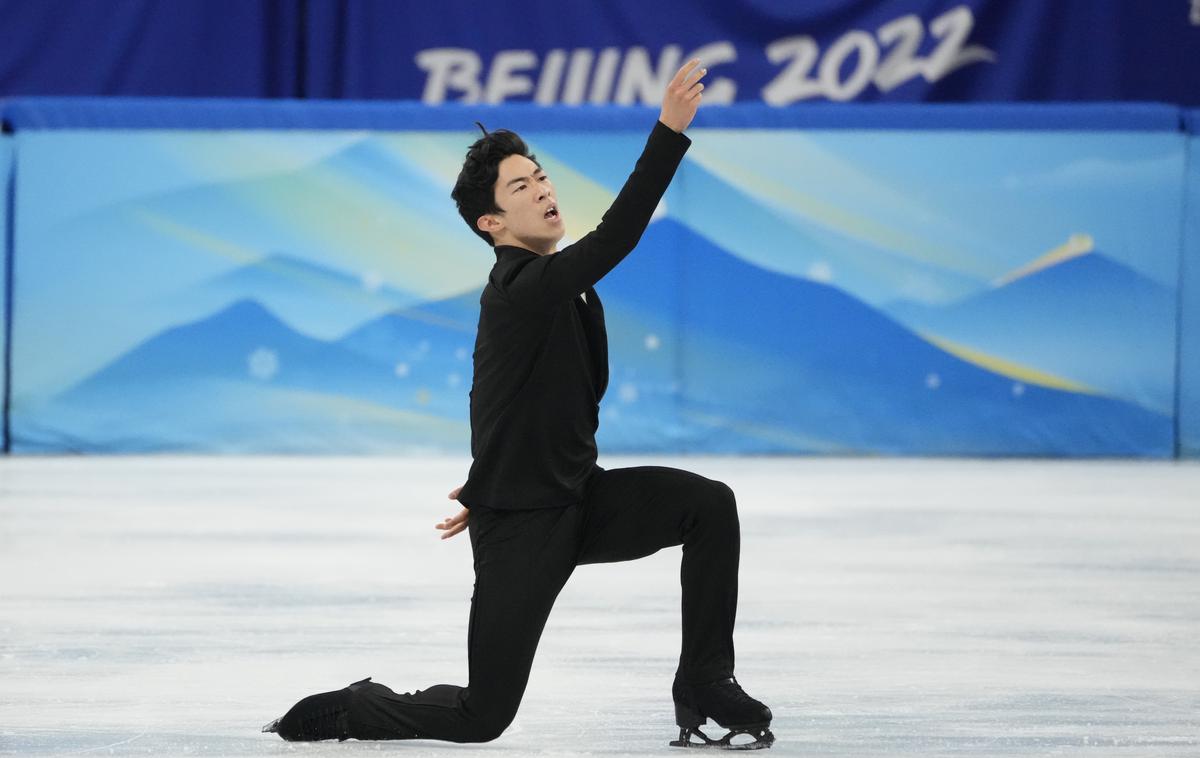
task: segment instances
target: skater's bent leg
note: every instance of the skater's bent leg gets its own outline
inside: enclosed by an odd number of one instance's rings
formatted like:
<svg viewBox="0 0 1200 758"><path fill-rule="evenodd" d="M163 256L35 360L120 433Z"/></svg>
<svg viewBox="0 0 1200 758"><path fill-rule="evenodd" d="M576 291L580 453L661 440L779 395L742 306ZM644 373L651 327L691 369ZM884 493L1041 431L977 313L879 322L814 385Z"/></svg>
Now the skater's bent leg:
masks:
<svg viewBox="0 0 1200 758"><path fill-rule="evenodd" d="M403 695L376 683L360 690L350 720L351 736L363 739L427 738L459 742L484 742L497 738L513 720L525 691L536 648L553 603L575 565L582 518L581 506L529 511L497 511L481 508L473 509L468 523L474 555L476 578L468 634L469 686L439 685Z"/></svg>
<svg viewBox="0 0 1200 758"><path fill-rule="evenodd" d="M651 554L664 547L682 545L681 579L682 597L682 647L677 678L689 682L706 682L730 676L734 668L733 632L737 605L740 530L734 493L725 484L685 471L660 467L639 467L604 471L592 478L585 502L585 533L581 564L631 560Z"/></svg>

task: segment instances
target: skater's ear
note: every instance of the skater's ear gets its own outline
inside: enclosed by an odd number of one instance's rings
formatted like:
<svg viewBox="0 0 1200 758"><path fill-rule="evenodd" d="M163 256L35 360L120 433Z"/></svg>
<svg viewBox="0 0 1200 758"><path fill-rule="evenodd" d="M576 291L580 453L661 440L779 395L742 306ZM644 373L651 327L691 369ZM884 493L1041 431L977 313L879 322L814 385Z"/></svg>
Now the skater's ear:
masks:
<svg viewBox="0 0 1200 758"><path fill-rule="evenodd" d="M477 220L476 224L478 229L483 232L490 234L494 239L496 234L505 228L504 219L499 215L490 213L480 216Z"/></svg>

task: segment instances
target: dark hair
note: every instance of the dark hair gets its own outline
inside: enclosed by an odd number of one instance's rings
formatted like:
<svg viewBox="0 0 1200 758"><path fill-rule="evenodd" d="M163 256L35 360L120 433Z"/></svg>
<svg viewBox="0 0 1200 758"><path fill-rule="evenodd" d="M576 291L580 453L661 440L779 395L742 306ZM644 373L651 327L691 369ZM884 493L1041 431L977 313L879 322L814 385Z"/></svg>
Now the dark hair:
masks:
<svg viewBox="0 0 1200 758"><path fill-rule="evenodd" d="M451 194L456 203L459 212L469 228L491 246L495 244L490 234L478 228L477 223L480 216L503 212L496 204L494 190L498 175L498 164L510 155L521 155L537 163L536 157L530 153L526 144L516 133L505 129L500 129L489 133L482 125L476 122L485 135L470 146L460 173Z"/></svg>

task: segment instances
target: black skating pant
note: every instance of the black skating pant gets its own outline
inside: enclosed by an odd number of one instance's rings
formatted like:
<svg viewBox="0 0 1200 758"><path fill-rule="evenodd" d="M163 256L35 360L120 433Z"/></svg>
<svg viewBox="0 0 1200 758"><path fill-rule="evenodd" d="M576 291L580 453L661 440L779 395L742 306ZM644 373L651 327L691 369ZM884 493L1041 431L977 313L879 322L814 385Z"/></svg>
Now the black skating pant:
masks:
<svg viewBox="0 0 1200 758"><path fill-rule="evenodd" d="M733 631L736 611L739 552L739 524L733 492L725 485L685 471L658 467L597 470L587 486L584 502L569 507L518 511L472 507L468 523L474 558L475 582L468 633L469 686L439 685L411 694L398 694L380 685L361 689L351 705L351 736L368 739L418 737L460 742L483 742L497 738L513 720L524 693L538 642L555 599L577 565L631 560L647 556L665 547L682 545L682 649L676 677L689 683L704 683L734 674Z"/></svg>

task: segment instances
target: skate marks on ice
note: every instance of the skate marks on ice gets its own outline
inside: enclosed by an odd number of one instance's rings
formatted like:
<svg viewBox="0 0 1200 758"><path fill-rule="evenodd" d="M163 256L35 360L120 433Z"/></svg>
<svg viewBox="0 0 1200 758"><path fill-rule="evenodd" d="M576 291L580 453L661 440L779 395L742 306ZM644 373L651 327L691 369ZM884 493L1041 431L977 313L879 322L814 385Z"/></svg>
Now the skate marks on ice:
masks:
<svg viewBox="0 0 1200 758"><path fill-rule="evenodd" d="M370 676L398 690L466 681L465 635L471 588L470 550L465 536L442 542L432 525L450 513L444 493L461 481L467 461L446 459L14 458L0 463L0 754L45 755L265 755L394 753L406 755L692 755L666 745L677 736L669 690L678 646L678 550L665 550L640 562L580 567L564 591L547 626L520 714L500 740L480 746L422 742L295 745L257 731L301 697ZM1200 624L1200 514L1192 502L1200 486L1200 467L1159 463L688 459L605 460L607 466L664 462L727 481L739 496L743 551L737 638L739 682L774 711L772 756L1045 755L1185 756L1200 753L1200 668L1195 640Z"/></svg>

